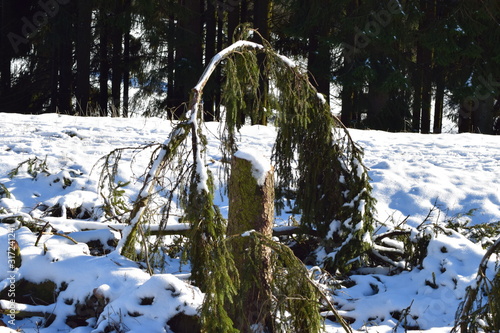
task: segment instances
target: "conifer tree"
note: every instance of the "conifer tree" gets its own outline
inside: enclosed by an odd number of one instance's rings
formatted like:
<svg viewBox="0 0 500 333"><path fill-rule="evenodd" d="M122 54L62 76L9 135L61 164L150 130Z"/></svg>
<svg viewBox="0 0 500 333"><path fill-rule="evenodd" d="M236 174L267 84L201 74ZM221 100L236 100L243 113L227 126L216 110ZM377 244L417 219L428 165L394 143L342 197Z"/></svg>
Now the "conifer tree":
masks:
<svg viewBox="0 0 500 333"><path fill-rule="evenodd" d="M101 116L108 116L108 101L109 97L108 88L108 83L110 67L109 50L109 32L110 34L109 10L107 2L99 2L98 12L99 18L98 18L99 46L98 56L99 68L99 94L98 98L99 110Z"/></svg>
<svg viewBox="0 0 500 333"><path fill-rule="evenodd" d="M76 107L80 110L82 114L86 115L88 110L90 99L90 70L91 50L92 36L91 32L92 10L91 2L87 0L79 0L77 3L77 23L75 49L75 58L77 66L75 90L75 94L78 105Z"/></svg>
<svg viewBox="0 0 500 333"><path fill-rule="evenodd" d="M275 53L264 40L264 45L244 41L238 41L215 56L192 91L188 111L172 131L167 141L159 147L144 180L144 184L130 213L129 223L117 248L123 255L137 259L136 243L139 238L151 201L151 195L164 174L178 175L171 182L171 193L178 193L185 209L182 219L190 223L188 256L192 266L191 280L207 294L202 310L202 324L207 331L234 332L232 313L241 313L240 285L247 277L238 275L229 247L229 243L245 235L233 235L226 239L226 223L214 202L214 186L213 179L204 161L206 142L203 132L201 106L203 89L217 66L224 64L226 78L223 89L223 102L226 107L225 121L221 127L221 148L225 156L232 156L238 147L237 135L246 117L263 117L253 112L267 112L264 108L246 106L248 93L256 95L260 75L270 78L275 88L271 106L276 112L275 124L278 134L272 155L277 175L276 190L282 200L292 199L286 193L294 193L296 211L300 212L302 226L306 233L313 234L321 240L315 254L317 263L332 271L344 271L363 262L371 247L374 203L366 169L362 162L362 151L352 140L348 132L338 119L331 114L328 104L308 80L307 74L288 59ZM271 290L278 301L271 312L275 314L266 329L278 332L318 332L322 326L318 311L318 303L321 293L310 280L304 267L287 247L262 234L252 232L253 244L261 244L274 252L272 267ZM264 73L258 64L257 53L265 55ZM294 301L290 296L300 292L301 298ZM188 157L192 159L191 163L182 162Z"/></svg>

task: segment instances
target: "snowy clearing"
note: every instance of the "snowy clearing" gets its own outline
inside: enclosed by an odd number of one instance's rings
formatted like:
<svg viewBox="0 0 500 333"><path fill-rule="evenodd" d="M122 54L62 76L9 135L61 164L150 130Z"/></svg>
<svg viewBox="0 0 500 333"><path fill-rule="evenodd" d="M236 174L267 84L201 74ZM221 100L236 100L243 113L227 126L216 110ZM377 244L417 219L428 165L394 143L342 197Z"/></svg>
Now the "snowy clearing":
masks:
<svg viewBox="0 0 500 333"><path fill-rule="evenodd" d="M1 320L10 327L28 332L100 332L105 326L116 325L134 332L169 332L167 322L177 314L194 315L204 296L187 282L189 268L174 260L167 260L164 270L151 277L141 267L113 252L113 242L123 227L114 221L95 221L92 210L102 204L102 198L98 195L99 159L116 148L134 147L166 140L171 129L170 122L160 119L84 118L49 114L36 116L1 113L2 123L0 127L0 181L11 195L6 195L0 187L0 219L14 216L38 218L50 223L51 228L72 238L46 233L39 238L26 227L18 228L20 222L0 224L0 289L16 294L11 282L25 279L37 284L49 280L56 284L57 299L39 301L36 305L25 306L18 300L27 299L25 295L16 295L16 303L5 297L0 305L17 313L36 312L53 314L50 328L37 327L46 319L39 316L24 318L20 315L9 317L7 311ZM364 164L369 168L377 204L377 219L389 227L404 222L414 227L421 224L435 205L431 220L459 219L472 224L500 222L500 137L474 134L451 134L429 135L352 130L351 135L365 150ZM454 322L456 310L468 286L474 281L478 266L486 250L457 233L432 236L422 268L391 275L385 270L374 270L351 276L354 285L335 290L334 301L341 314L352 319L352 328L366 332L404 332L403 321L408 329L415 326L422 332L449 332ZM117 181L130 182L124 189L127 196L133 199L140 187L141 176L148 166L150 150L135 152L132 148L124 159L131 162L121 169ZM276 132L270 127L247 126L241 130L240 149L259 151L267 160L270 156ZM216 138L218 123L208 123L206 131L209 141L207 164L215 171L223 162ZM105 306L97 321L88 320L86 327L80 325L74 309L87 310L89 300L94 307ZM7 254L9 242L15 238L21 249L22 261L20 268L13 269ZM227 213L227 199L218 195L218 203L223 213ZM334 323L326 320L327 332L343 331ZM47 207L59 207L60 213L45 217ZM102 249L91 249L86 243L92 240L100 242ZM30 163L45 171L34 174L29 169ZM285 224L288 216L277 217L277 224ZM68 323L67 316L75 316L73 329ZM8 175L22 163L15 176ZM101 251L100 256L93 256L93 251ZM172 226L182 229L184 225Z"/></svg>

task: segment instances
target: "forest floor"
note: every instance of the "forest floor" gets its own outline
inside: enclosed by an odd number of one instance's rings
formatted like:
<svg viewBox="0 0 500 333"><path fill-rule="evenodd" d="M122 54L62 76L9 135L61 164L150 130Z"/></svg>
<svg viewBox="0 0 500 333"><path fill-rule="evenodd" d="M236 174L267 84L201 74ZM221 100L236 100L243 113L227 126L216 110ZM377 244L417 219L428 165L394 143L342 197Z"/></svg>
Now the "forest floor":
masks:
<svg viewBox="0 0 500 333"><path fill-rule="evenodd" d="M103 203L99 191L100 163L102 157L117 148L136 147L166 140L172 125L163 119L84 118L50 114L34 116L2 113L0 133L0 188L0 219L14 223L0 223L0 305L4 310L3 322L9 327L27 332L98 332L108 326L139 332L165 332L166 322L179 313L194 315L203 299L202 292L186 283L190 268L173 259L163 258L163 269L151 277L143 268L113 252L113 244L123 226L114 220L107 220L98 209ZM364 332L449 332L453 326L457 309L464 298L467 287L474 283L479 263L486 250L481 246L495 241L489 238L472 240L457 232L432 233L432 225L445 225L451 222L469 226L500 221L500 150L499 137L475 134L449 134L429 135L352 130L351 135L365 151L364 163L368 168L376 204L379 233L404 223L414 229L427 222L431 239L427 248L427 256L419 267L396 274L384 268L359 271L350 276L351 283L336 290L332 299L341 314L350 320L352 328ZM116 180L123 182L124 198L133 199L141 185L141 177L148 165L152 148L140 151L133 149L123 152L123 163ZM272 127L246 126L241 129L240 146L256 149L270 157L276 133ZM218 171L223 160L217 144L217 123L207 123L208 142L207 162L214 171ZM41 283L49 280L55 284L47 295L28 295L19 282ZM22 262L19 268L12 267L6 251L14 238L21 249ZM26 226L18 228L29 220L40 228L48 224L40 237ZM223 215L227 213L227 198L223 193L216 198ZM326 319L326 332L342 332L336 323ZM285 214L276 218L276 224L287 224L289 216ZM97 318L89 318L92 311L102 314ZM12 307L16 315L8 316ZM495 273L492 265L489 275Z"/></svg>

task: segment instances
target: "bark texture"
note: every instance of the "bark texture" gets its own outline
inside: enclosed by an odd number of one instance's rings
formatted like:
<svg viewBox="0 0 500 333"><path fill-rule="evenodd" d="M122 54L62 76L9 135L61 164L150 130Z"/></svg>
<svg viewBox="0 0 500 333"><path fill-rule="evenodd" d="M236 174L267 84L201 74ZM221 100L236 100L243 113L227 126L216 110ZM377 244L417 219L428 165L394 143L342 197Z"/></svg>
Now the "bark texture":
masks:
<svg viewBox="0 0 500 333"><path fill-rule="evenodd" d="M242 301L243 313L233 313L232 318L236 328L243 332L265 332L272 326L271 307L271 292L270 288L271 272L271 252L269 248L255 241L250 237L236 237L232 243L231 248L235 263L237 264L240 281L239 295L238 300ZM229 183L229 193L228 236L242 234L250 230L254 230L268 237L272 237L274 217L274 189L273 170L268 172L263 186L259 186L252 174L253 165L250 161L233 156L231 172Z"/></svg>

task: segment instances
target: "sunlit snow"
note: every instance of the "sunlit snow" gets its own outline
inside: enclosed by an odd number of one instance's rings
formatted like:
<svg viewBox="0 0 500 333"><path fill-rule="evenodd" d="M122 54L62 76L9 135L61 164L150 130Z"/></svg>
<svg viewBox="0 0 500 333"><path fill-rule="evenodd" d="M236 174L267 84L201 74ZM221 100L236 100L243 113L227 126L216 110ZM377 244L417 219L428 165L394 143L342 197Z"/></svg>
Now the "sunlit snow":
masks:
<svg viewBox="0 0 500 333"><path fill-rule="evenodd" d="M26 227L0 223L0 288L9 288L11 276L36 282L51 280L60 286L66 284L53 304L30 305L28 310L47 311L57 316L49 328L38 327L44 318L16 318L14 329L21 329L25 332L99 332L110 323L119 323L133 332L171 332L166 322L178 313L195 314L203 299L203 293L188 283L189 267L174 260L166 260L163 270L152 276L146 273L145 268L118 255L109 241L119 237L123 226L115 220L92 217L92 209L104 203L98 193L99 159L116 148L133 147L166 140L172 127L168 121L160 119L83 118L49 114L36 116L3 113L0 128L0 181L12 195L0 200L0 218L18 215L40 219L40 225L50 222L40 239ZM475 134L450 134L428 135L351 130L351 136L365 149L364 163L369 169L377 210L376 217L388 228L403 222L415 227L422 223L433 206L437 206L430 219L443 220L471 212L470 216L462 217L472 224L500 221L500 137ZM430 229L431 243L421 268L391 276L386 269L375 269L350 276L355 285L336 290L333 300L342 315L351 319L353 329L363 332L405 332L398 318L406 308L405 321L425 332L449 332L454 323L455 313L467 287L474 282L478 265L485 251L458 233L433 235ZM251 154L257 162L269 161L276 133L273 128L261 126L246 126L241 129L239 145L241 151L258 151L263 157ZM133 200L141 186L142 177L150 161L151 150L136 153L131 149L117 175L117 181L130 182L125 188L127 198ZM89 321L86 327L70 328L65 321L66 317L74 313L76 304L83 302L92 295L106 299L106 307L98 319ZM207 164L217 178L224 162L216 138L219 124L207 123L208 141ZM50 175L41 173L33 177L22 167L14 178L7 177L19 164L35 157L45 162ZM22 263L21 268L10 270L7 253L8 243L13 236L21 247ZM98 239L104 246L105 255L94 256L86 243ZM227 197L222 193L215 198L223 214L227 213ZM57 204L62 207L60 217L46 215L44 210ZM334 322L326 319L326 332L343 332ZM184 230L186 226L172 218L172 229ZM286 225L287 214L276 217L277 224ZM77 244L67 238L56 235L56 231L71 237ZM268 170L268 165L258 170L257 176ZM4 314L2 320L6 324L12 319ZM5 299L0 305L6 307L12 305ZM397 242L388 240L392 246L401 247Z"/></svg>

